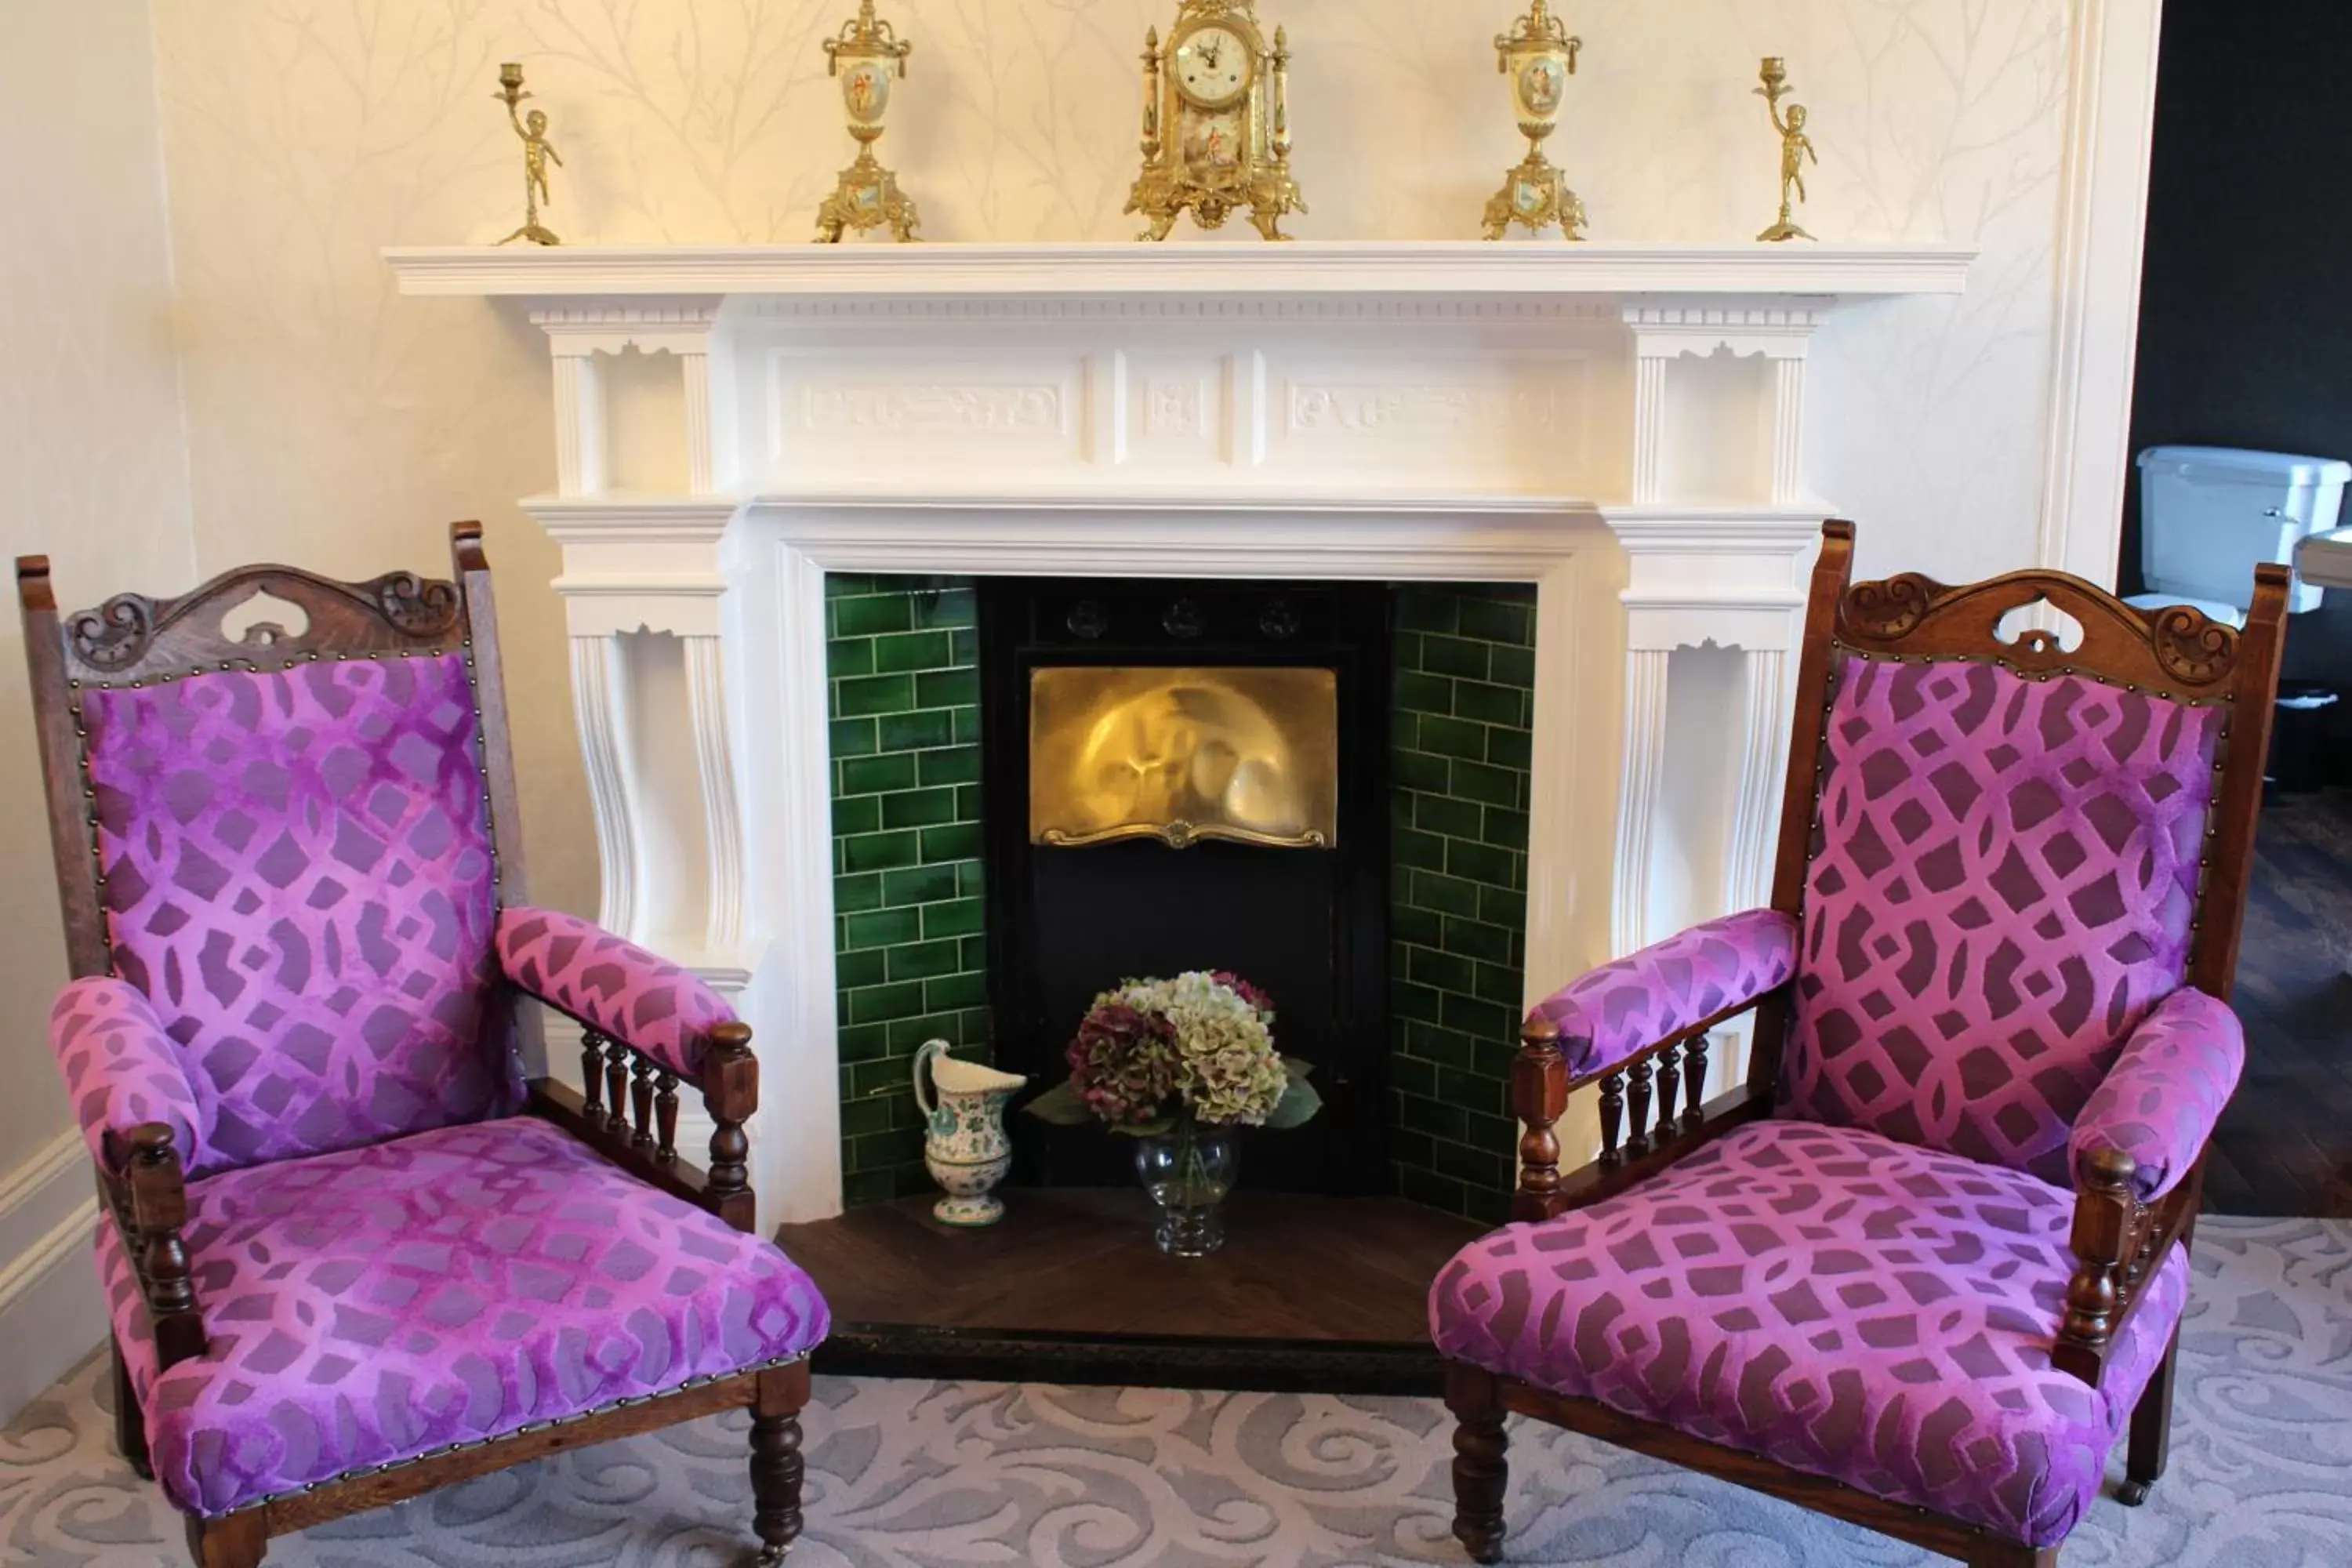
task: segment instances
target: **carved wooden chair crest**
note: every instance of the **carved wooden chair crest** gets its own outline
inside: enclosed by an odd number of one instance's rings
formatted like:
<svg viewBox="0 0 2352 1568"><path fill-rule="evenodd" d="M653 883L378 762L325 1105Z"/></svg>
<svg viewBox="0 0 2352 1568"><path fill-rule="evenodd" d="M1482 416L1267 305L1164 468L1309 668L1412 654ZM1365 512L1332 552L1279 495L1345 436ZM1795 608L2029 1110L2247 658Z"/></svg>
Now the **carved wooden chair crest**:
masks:
<svg viewBox="0 0 2352 1568"><path fill-rule="evenodd" d="M60 617L42 557L19 560L18 583L72 974L51 1016L52 1042L105 1194L97 1260L111 1302L119 1435L125 1453L188 1517L191 1552L207 1568L250 1568L276 1535L560 1451L732 1408L750 1408L757 1534L772 1562L800 1530L799 1411L828 1314L806 1276L755 1232L745 1127L758 1099L749 1032L697 978L574 918L527 906L490 581L476 524L454 529L455 582L397 574L350 584L274 565L236 570L176 600L121 597ZM526 995L583 1026L585 1097L524 1068L541 1055ZM706 1173L675 1148L679 1085L698 1087L716 1125Z"/></svg>
<svg viewBox="0 0 2352 1568"><path fill-rule="evenodd" d="M2143 614L2077 578L2032 572L1952 588L1913 575L1850 586L1852 527L1832 522L1814 574L1772 905L1706 924L1588 974L1530 1014L1513 1087L1526 1137L1514 1224L1464 1249L1433 1288L1432 1320L1456 1418L1456 1534L1480 1562L1502 1548L1506 1412L1516 1412L1727 1478L1976 1564L2047 1564L2098 1491L2110 1448L2129 1426L2126 1503L2138 1503L2165 1467L2177 1342L2207 1142L2244 1061L2231 994L2277 674L2287 575L2264 565L2242 633L2182 607ZM1745 1083L1703 1104L1708 1032L1753 1009L1754 1045ZM1593 1166L1563 1178L1555 1123L1585 1084L1599 1087L1602 1152ZM2079 647L2038 629L2003 638L2003 617L2043 600L2077 624Z"/></svg>

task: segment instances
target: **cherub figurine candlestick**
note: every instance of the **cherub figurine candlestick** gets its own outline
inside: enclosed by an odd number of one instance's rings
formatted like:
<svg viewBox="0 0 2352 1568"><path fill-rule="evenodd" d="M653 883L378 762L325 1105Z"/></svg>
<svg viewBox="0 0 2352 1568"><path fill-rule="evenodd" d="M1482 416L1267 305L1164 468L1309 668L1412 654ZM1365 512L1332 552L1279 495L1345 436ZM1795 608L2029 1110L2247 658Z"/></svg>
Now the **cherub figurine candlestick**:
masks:
<svg viewBox="0 0 2352 1568"><path fill-rule="evenodd" d="M1519 131L1530 141L1527 157L1507 175L1504 188L1487 202L1485 216L1485 238L1500 241L1514 222L1539 233L1558 225L1568 240L1580 239L1586 222L1584 205L1542 153L1542 142L1557 129L1568 78L1576 72L1582 40L1568 34L1561 20L1549 13L1549 0L1533 0L1531 10L1495 40L1499 71L1509 79L1511 96Z"/></svg>
<svg viewBox="0 0 2352 1568"><path fill-rule="evenodd" d="M507 104L512 127L523 144L526 190L526 219L524 225L500 241L501 246L520 238L551 247L562 244L559 237L540 223L540 203L551 202L548 170L551 163L560 168L563 163L546 135L547 115L535 108L526 119L519 113L519 102L535 96L523 89L523 74L520 63L509 62L500 65L500 90L493 96Z"/></svg>
<svg viewBox="0 0 2352 1568"><path fill-rule="evenodd" d="M1785 60L1769 56L1761 61L1760 79L1763 84L1755 92L1766 98L1774 128L1781 134L1781 191L1779 220L1758 237L1762 243L1814 238L1793 222L1793 204L1808 200L1803 177L1804 162L1809 158L1818 165L1818 156L1805 131L1808 110L1801 105L1790 103L1784 117L1779 103L1788 90Z"/></svg>
<svg viewBox="0 0 2352 1568"><path fill-rule="evenodd" d="M872 146L884 133L894 79L904 79L913 43L898 38L889 22L877 20L874 0L861 0L857 18L844 25L838 37L824 40L829 73L840 79L848 129L860 146L856 162L841 173L835 192L822 204L817 218L819 243L840 243L845 229L860 232L887 226L899 242L914 242L920 217L915 202L898 190L894 174L877 162Z"/></svg>

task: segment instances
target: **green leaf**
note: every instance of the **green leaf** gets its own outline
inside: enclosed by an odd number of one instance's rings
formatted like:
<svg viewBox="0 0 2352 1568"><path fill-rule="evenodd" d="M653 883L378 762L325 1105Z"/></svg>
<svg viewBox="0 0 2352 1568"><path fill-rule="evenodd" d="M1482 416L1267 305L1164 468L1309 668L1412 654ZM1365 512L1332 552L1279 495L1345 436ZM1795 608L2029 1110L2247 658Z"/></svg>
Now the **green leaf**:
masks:
<svg viewBox="0 0 2352 1568"><path fill-rule="evenodd" d="M1268 1129L1286 1130L1301 1126L1313 1118L1321 1108L1322 1100L1315 1088L1303 1076L1293 1079L1284 1095L1264 1124Z"/></svg>
<svg viewBox="0 0 2352 1568"><path fill-rule="evenodd" d="M1283 1066L1289 1079L1296 1083L1303 1080L1315 1071L1314 1065L1300 1058L1285 1057L1281 1058Z"/></svg>
<svg viewBox="0 0 2352 1568"><path fill-rule="evenodd" d="M1028 1102L1024 1109L1027 1113L1051 1124L1067 1126L1087 1125L1097 1120L1080 1098L1072 1083L1066 1080L1047 1089Z"/></svg>

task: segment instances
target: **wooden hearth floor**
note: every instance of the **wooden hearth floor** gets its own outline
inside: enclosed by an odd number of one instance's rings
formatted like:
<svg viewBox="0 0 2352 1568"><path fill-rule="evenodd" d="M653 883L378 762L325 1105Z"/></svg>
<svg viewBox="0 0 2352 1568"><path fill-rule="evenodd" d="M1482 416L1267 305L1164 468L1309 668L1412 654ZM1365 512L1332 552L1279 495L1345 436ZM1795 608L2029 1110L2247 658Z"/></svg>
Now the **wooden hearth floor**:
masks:
<svg viewBox="0 0 2352 1568"><path fill-rule="evenodd" d="M1169 1259L1154 1247L1143 1194L1124 1188L1007 1191L1007 1216L989 1230L955 1230L931 1219L928 1197L864 1207L831 1220L780 1227L776 1239L817 1283L834 1310L834 1336L815 1360L820 1373L1351 1393L1435 1393L1439 1366L1426 1339L1425 1298L1430 1282L1452 1254L1484 1226L1402 1200L1239 1193L1229 1203L1227 1244L1209 1259Z"/></svg>

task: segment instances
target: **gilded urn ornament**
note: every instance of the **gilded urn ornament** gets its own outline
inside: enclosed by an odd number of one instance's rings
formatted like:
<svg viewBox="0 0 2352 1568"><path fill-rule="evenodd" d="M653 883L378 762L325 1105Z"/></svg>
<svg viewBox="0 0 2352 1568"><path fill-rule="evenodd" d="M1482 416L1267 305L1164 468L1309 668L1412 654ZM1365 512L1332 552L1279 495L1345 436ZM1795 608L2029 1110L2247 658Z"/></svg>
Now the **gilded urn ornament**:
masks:
<svg viewBox="0 0 2352 1568"><path fill-rule="evenodd" d="M860 146L856 162L841 173L836 189L822 205L818 216L818 242L840 243L845 231L863 231L887 226L899 242L913 242L920 220L916 204L898 189L895 174L879 163L873 147L884 133L895 81L905 78L913 43L898 37L890 23L877 19L874 0L861 0L857 17L844 25L838 37L824 40L829 73L840 82L848 132Z"/></svg>
<svg viewBox="0 0 2352 1568"><path fill-rule="evenodd" d="M1789 90L1785 59L1769 56L1762 60L1759 78L1762 83L1755 94L1766 98L1771 121L1781 140L1780 199L1778 220L1757 237L1762 243L1814 238L1793 221L1793 205L1808 199L1802 173L1807 159L1818 165L1818 156L1806 131L1808 113L1804 106L1791 103L1783 113L1780 102Z"/></svg>
<svg viewBox="0 0 2352 1568"><path fill-rule="evenodd" d="M1588 218L1582 203L1541 150L1543 142L1558 128L1568 80L1576 72L1582 44L1549 9L1549 0L1532 0L1530 13L1516 20L1511 30L1495 37L1499 70L1507 79L1517 127L1530 142L1526 158L1507 174L1503 189L1488 201L1485 215L1485 238L1500 241L1514 223L1540 234L1557 226L1568 240L1580 239Z"/></svg>
<svg viewBox="0 0 2352 1568"><path fill-rule="evenodd" d="M562 167L562 161L546 134L549 121L544 111L534 108L526 118L519 110L520 102L535 96L523 89L523 69L519 62L508 62L500 65L500 89L493 96L506 104L513 130L522 143L526 193L525 223L499 242L502 246L520 238L541 246L558 247L562 240L541 222L540 205L551 202L549 166Z"/></svg>
<svg viewBox="0 0 2352 1568"><path fill-rule="evenodd" d="M1162 241L1186 211L1203 229L1219 229L1234 211L1248 208L1249 220L1267 241L1286 239L1278 227L1284 215L1308 211L1287 163L1291 146L1286 101L1288 53L1285 30L1276 27L1270 46L1255 14L1255 0L1181 0L1163 52L1156 26L1147 37L1141 172L1124 211L1143 216L1149 226L1139 239Z"/></svg>

